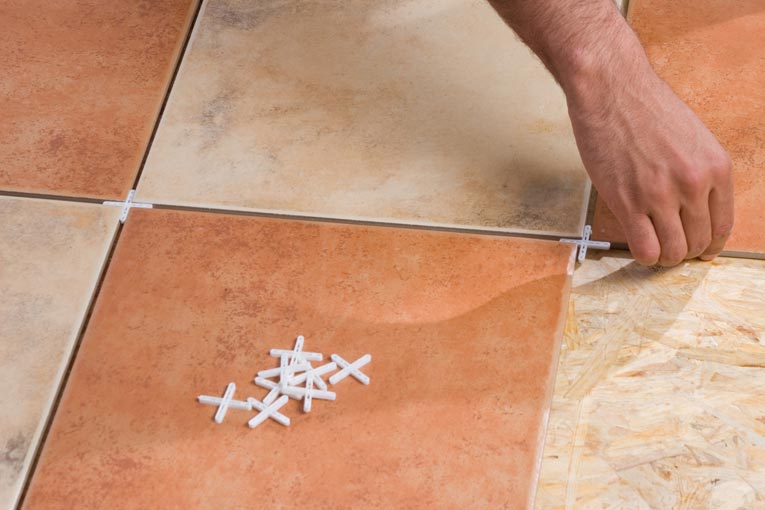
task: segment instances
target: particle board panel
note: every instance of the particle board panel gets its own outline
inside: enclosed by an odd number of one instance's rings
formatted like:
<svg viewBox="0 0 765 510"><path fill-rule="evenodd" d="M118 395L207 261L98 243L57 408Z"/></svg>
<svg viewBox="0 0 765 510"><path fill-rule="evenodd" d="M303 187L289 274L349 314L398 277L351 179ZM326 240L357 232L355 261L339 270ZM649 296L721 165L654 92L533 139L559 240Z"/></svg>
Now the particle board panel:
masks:
<svg viewBox="0 0 765 510"><path fill-rule="evenodd" d="M536 505L537 510L588 510L614 508L628 510L701 509L732 510L765 508L765 297L765 261L722 258L711 263L691 262L669 270L655 270L637 266L625 253L587 261L576 270L545 448Z"/></svg>

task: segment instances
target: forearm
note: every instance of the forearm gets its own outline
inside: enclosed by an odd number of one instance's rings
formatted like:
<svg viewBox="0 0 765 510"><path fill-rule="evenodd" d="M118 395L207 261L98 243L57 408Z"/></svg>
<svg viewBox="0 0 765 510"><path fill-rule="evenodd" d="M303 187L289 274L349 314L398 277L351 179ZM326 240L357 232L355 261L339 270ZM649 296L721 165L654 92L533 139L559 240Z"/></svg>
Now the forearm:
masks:
<svg viewBox="0 0 765 510"><path fill-rule="evenodd" d="M498 13L539 57L563 88L567 95L578 94L592 82L598 82L598 88L603 91L623 80L623 71L647 71L650 67L638 39L614 4L613 0L488 0Z"/></svg>

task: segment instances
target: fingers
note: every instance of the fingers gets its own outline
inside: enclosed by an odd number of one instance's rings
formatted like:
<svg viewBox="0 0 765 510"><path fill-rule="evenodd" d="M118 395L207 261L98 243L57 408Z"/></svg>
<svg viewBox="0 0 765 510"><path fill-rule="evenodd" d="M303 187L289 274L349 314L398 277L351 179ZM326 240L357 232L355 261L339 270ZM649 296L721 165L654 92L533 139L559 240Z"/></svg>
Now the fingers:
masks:
<svg viewBox="0 0 765 510"><path fill-rule="evenodd" d="M666 267L675 266L684 260L688 253L688 246L679 211L668 209L661 213L652 215L651 218L661 249L661 253L659 259L659 264Z"/></svg>
<svg viewBox="0 0 765 510"><path fill-rule="evenodd" d="M648 266L655 265L659 260L661 253L660 245L653 224L648 216L644 214L633 214L626 218L622 223L622 227L626 234L628 240L629 248L636 261L640 264Z"/></svg>
<svg viewBox="0 0 765 510"><path fill-rule="evenodd" d="M722 250L731 232L734 221L733 188L732 183L727 183L726 185L713 189L709 196L709 207L711 219L711 242L707 248L699 257L702 260L708 261L714 259Z"/></svg>
<svg viewBox="0 0 765 510"><path fill-rule="evenodd" d="M687 253L685 257L689 259L698 257L708 249L712 240L712 229L709 208L709 202L707 196L703 196L703 200L700 200L688 207L683 207L680 212L680 216L687 243Z"/></svg>

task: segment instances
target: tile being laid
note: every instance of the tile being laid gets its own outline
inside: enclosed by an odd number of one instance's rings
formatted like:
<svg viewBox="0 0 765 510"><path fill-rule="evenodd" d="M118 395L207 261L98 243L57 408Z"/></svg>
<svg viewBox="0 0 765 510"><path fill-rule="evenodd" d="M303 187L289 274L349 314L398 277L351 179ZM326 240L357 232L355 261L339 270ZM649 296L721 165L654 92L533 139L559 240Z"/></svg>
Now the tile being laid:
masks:
<svg viewBox="0 0 765 510"><path fill-rule="evenodd" d="M661 272L635 264L625 253L584 262L575 272L536 501L536 510L593 509L613 508L656 510L679 508L690 510L725 509L760 509L765 507L765 331L765 261L720 258L710 264L694 261Z"/></svg>
<svg viewBox="0 0 765 510"><path fill-rule="evenodd" d="M40 510L55 508L193 508L197 509L348 508L383 509L530 508L559 346L573 256L571 246L539 240L174 211L136 209L123 230L22 508ZM263 398L267 391L252 384L256 371L274 366L268 349L291 345L297 335L304 335L306 348L352 360L371 353L372 361L363 370L372 380L368 386L349 379L337 384L335 402L315 402L310 414L302 414L302 402L291 401L279 411L292 419L289 428L269 421L252 430L245 424L254 414L230 409L220 426L213 421L214 409L197 404L196 395L219 391L235 381L236 399Z"/></svg>
<svg viewBox="0 0 765 510"><path fill-rule="evenodd" d="M681 0L670 2L659 0L631 0L628 17L639 36L655 69L694 110L718 138L731 157L734 171L736 214L735 230L726 246L726 251L735 254L765 255L765 217L760 213L765 197L765 72L765 45L762 40L765 29L765 2L758 0L729 1L725 0ZM593 227L593 238L621 242L627 241L618 221L603 202L598 202Z"/></svg>
<svg viewBox="0 0 765 510"><path fill-rule="evenodd" d="M69 358L118 224L119 209L87 204L80 204L0 197L0 333L0 410L0 508L14 508Z"/></svg>
<svg viewBox="0 0 765 510"><path fill-rule="evenodd" d="M3 68L0 78L0 190L8 191L123 200L132 186L145 152L192 17L197 7L197 0L169 0L153 2L134 0L93 2L85 0L8 0L3 2L0 20L0 58Z"/></svg>
<svg viewBox="0 0 765 510"><path fill-rule="evenodd" d="M564 95L540 62L483 0L410 0L327 2L209 0L204 4L138 186L138 200L158 203L388 222L569 235L581 233L589 186L570 126Z"/></svg>

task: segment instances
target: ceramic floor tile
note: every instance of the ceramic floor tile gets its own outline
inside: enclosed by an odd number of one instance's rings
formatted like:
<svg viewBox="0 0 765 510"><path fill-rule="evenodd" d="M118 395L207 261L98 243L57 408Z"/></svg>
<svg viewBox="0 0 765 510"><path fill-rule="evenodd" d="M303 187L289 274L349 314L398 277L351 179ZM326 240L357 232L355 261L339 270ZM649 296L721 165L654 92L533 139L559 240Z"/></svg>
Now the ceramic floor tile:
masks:
<svg viewBox="0 0 765 510"><path fill-rule="evenodd" d="M124 199L133 183L143 157L196 5L196 0L173 0L158 2L139 0L93 2L86 0L11 0L4 1L0 18L0 58L3 68L0 78L0 189L9 191L118 199Z"/></svg>
<svg viewBox="0 0 765 510"><path fill-rule="evenodd" d="M629 18L645 47L650 60L657 71L690 106L698 113L727 149L733 162L735 183L736 223L733 234L726 247L727 252L765 254L765 217L760 213L765 199L765 71L765 46L762 41L765 30L765 0L683 0L668 2L661 0L631 0ZM598 207L593 225L594 238L624 242L624 235L614 215L601 203Z"/></svg>
<svg viewBox="0 0 765 510"><path fill-rule="evenodd" d="M407 0L322 2L211 0L205 3L139 184L138 199L151 202L415 224L443 225L572 235L581 232L589 185L572 135L564 95L546 70L483 0Z"/></svg>
<svg viewBox="0 0 765 510"><path fill-rule="evenodd" d="M71 508L357 508L374 509L529 508L563 324L571 247L535 240L158 210L135 210L123 231L23 507L30 509ZM346 380L338 384L336 402L315 402L311 414L301 414L295 401L286 408L294 423L287 428L271 422L251 431L245 424L252 414L232 411L220 426L212 422L213 409L196 403L197 394L220 392L230 380L238 384L237 396L265 396L251 381L256 371L273 365L268 348L291 344L297 334L304 334L309 349L354 359L370 352L370 386Z"/></svg>
<svg viewBox="0 0 765 510"><path fill-rule="evenodd" d="M14 507L66 365L118 224L119 209L87 204L79 204L0 197L0 388L0 415L0 508L9 509Z"/></svg>
<svg viewBox="0 0 765 510"><path fill-rule="evenodd" d="M594 509L654 510L765 509L765 410L765 260L718 259L712 263L692 262L661 272L638 266L625 253L587 261L576 270L545 448L536 506L537 510Z"/></svg>

